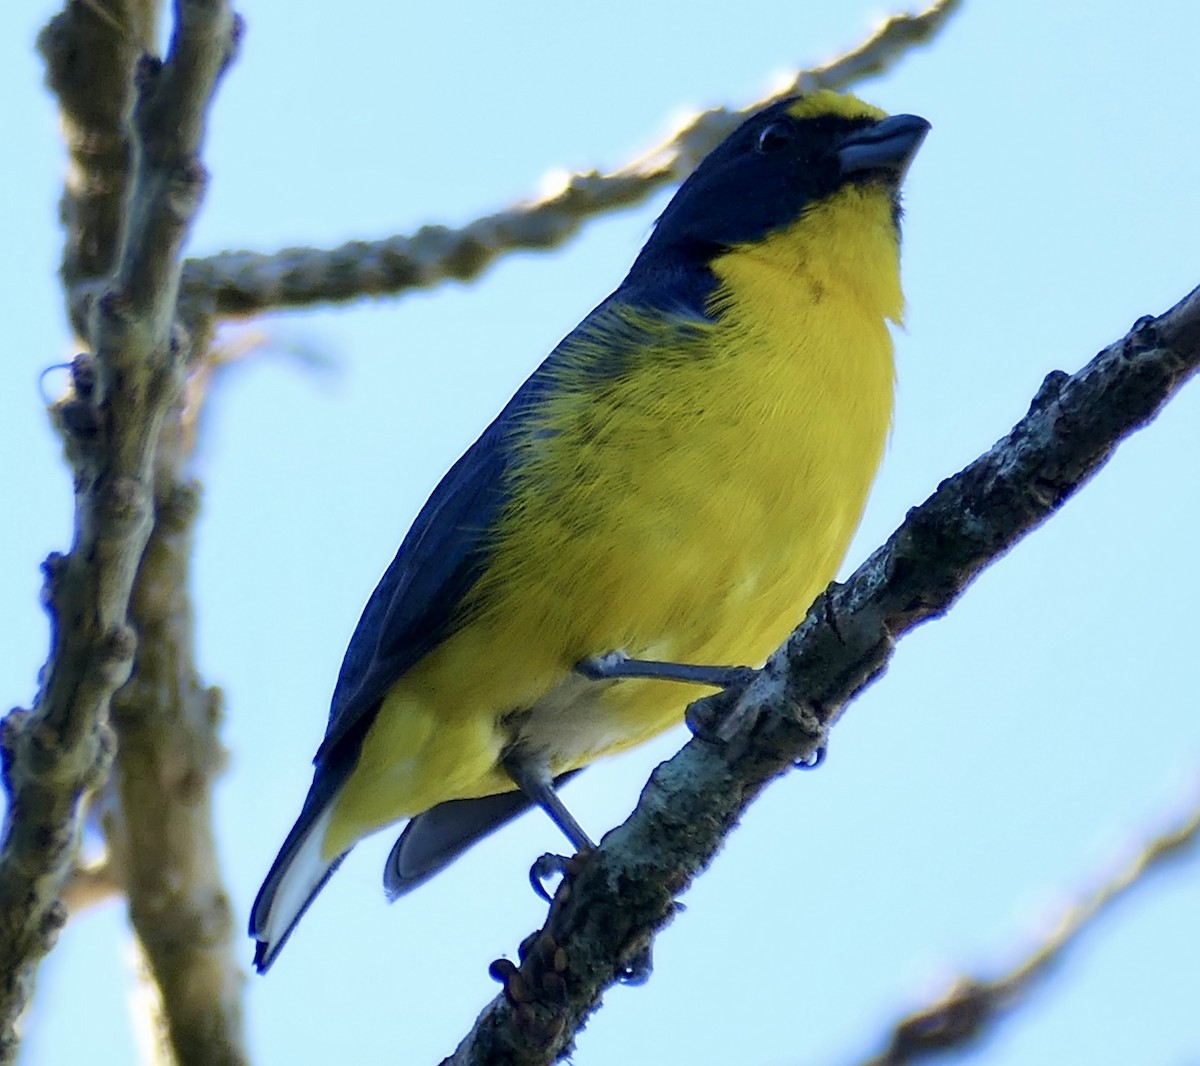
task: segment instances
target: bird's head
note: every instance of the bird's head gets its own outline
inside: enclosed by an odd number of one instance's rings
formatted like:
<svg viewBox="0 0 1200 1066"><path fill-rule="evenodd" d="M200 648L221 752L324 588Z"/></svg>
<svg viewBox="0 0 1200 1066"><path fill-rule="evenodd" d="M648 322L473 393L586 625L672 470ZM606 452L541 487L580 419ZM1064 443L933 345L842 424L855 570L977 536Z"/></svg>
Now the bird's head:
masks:
<svg viewBox="0 0 1200 1066"><path fill-rule="evenodd" d="M921 117L904 114L892 116L851 96L823 90L811 94L783 99L750 117L710 153L682 185L661 216L640 258L646 260L679 255L706 261L725 248L756 241L800 218L806 210L851 184L875 186L891 200L898 220L900 183L931 125Z"/></svg>

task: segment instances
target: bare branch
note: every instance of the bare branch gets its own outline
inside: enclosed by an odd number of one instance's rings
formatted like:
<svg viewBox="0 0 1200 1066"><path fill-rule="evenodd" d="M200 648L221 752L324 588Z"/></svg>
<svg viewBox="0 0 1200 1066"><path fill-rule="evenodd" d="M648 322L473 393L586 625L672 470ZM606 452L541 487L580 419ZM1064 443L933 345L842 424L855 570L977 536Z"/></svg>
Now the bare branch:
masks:
<svg viewBox="0 0 1200 1066"><path fill-rule="evenodd" d="M222 883L212 820L211 788L226 759L218 738L221 693L200 684L193 661L192 609L188 590L194 523L199 507L199 488L183 479L183 427L177 408L166 421L158 449L154 530L143 556L131 599L131 619L140 637L136 672L113 698L112 719L118 740L113 775L118 803L114 805L108 832L123 860L130 917L157 989L156 1031L173 1049L172 1061L181 1065L244 1062L241 1001L244 978L234 957L234 923L231 905Z"/></svg>
<svg viewBox="0 0 1200 1066"><path fill-rule="evenodd" d="M950 1049L962 1049L984 1036L1019 1005L1037 979L1058 965L1071 947L1119 900L1153 873L1200 846L1200 799L1196 800L1187 816L1177 825L1154 836L1124 868L1088 896L1069 908L1059 919L1049 936L1015 967L997 977L985 978L966 976L958 978L940 999L907 1015L895 1024L886 1050L866 1061L865 1066L898 1066L927 1059Z"/></svg>
<svg viewBox="0 0 1200 1066"><path fill-rule="evenodd" d="M523 943L519 967L501 960L493 969L506 985L447 1063L546 1065L570 1053L575 1035L598 1005L605 989L628 973L675 911L674 898L704 869L747 806L770 781L816 752L850 701L886 669L896 640L916 626L944 613L981 570L1042 522L1099 470L1123 437L1146 424L1200 366L1200 287L1161 317L1141 319L1129 334L1071 377L1057 370L1047 377L1025 417L985 455L943 483L843 585L835 584L819 597L803 623L748 684L696 702L687 713L696 736L679 754L655 770L632 817L605 837L598 851L580 858L557 892L545 926Z"/></svg>
<svg viewBox="0 0 1200 1066"><path fill-rule="evenodd" d="M51 650L34 710L10 713L3 728L4 783L9 799L0 851L0 1032L0 1063L12 1063L18 1051L16 1023L30 996L38 962L52 946L66 913L60 898L71 872L86 796L106 775L114 743L108 722L111 697L129 676L137 640L128 620L130 592L151 528L155 451L164 417L178 400L187 340L172 329L183 241L200 200L206 178L198 158L207 107L219 76L230 60L237 34L235 19L224 0L177 0L175 32L166 62L141 58L135 77L136 100L129 126L133 165L131 186L118 194L130 206L123 220L112 282L79 301L88 306L87 333L94 357L79 357L74 368L76 399L63 413L76 489L75 537L70 554L48 559L46 599L51 618ZM74 100L89 91L74 80L89 75L74 49L78 39L57 19L58 31L42 38L52 83ZM94 6L71 4L62 20L94 18ZM104 269L102 254L92 267Z"/></svg>
<svg viewBox="0 0 1200 1066"><path fill-rule="evenodd" d="M751 111L783 96L826 89L841 91L866 78L884 73L911 48L929 43L941 30L960 5L961 0L938 0L917 15L900 14L889 16L866 42L829 63L807 72L799 72L792 82L774 96L746 110Z"/></svg>
<svg viewBox="0 0 1200 1066"><path fill-rule="evenodd" d="M595 171L570 175L553 194L486 216L460 228L426 225L411 236L396 236L376 241L353 241L334 249L290 248L271 254L242 251L189 260L184 271L185 302L221 316L249 315L276 308L346 301L428 288L450 279L462 281L477 277L500 256L513 251L550 249L564 244L590 217L643 202L662 186L679 182L748 114L783 95L822 88L842 89L863 78L884 71L916 45L926 43L943 27L962 0L939 0L920 14L889 17L867 42L828 64L797 73L788 87L739 111L720 108L701 113L664 143L639 158L606 175Z"/></svg>

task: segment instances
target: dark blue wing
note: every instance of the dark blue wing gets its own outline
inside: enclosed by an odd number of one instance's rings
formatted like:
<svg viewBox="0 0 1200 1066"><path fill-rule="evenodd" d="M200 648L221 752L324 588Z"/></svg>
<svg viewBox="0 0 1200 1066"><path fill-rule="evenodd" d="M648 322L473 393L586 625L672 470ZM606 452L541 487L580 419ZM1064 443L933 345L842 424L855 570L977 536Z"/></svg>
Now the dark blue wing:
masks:
<svg viewBox="0 0 1200 1066"><path fill-rule="evenodd" d="M315 758L320 763L337 744L350 735L360 738L390 686L451 631L457 606L483 570L486 558L486 535L504 503L505 473L511 458L506 439L529 401L529 383L443 478L419 514L365 608L349 644L334 692L326 736Z"/></svg>

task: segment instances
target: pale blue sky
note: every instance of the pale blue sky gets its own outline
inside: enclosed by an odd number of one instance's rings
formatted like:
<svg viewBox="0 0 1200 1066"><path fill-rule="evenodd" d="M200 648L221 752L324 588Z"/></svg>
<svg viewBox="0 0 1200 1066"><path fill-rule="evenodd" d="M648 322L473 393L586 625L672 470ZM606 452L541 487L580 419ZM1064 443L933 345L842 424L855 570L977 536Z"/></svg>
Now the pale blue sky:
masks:
<svg viewBox="0 0 1200 1066"><path fill-rule="evenodd" d="M1197 783L1200 749L1195 670L1200 387L1193 385L1065 510L981 578L950 616L905 640L890 671L837 727L825 768L779 782L752 811L658 944L655 975L645 988L615 990L580 1039L575 1063L816 1064L852 1062L871 1048L886 1021L962 967L1002 965ZM909 329L898 337L899 398L894 439L849 564L857 564L932 487L1006 432L1051 368L1075 369L1144 314L1164 311L1200 280L1200 158L1194 122L1200 6L975 0L934 44L858 90L875 104L928 117L934 127L908 178L904 263ZM337 367L306 374L285 358L264 357L230 378L215 398L197 467L206 487L195 578L201 670L226 693L231 764L217 799L223 863L240 922L304 795L340 657L363 603L430 488L555 342L621 279L666 198L594 223L565 251L509 257L474 285L266 320L278 344L317 347ZM591 10L558 3L317 6L246 3L246 44L218 99L207 155L214 182L190 250L331 243L465 221L533 193L551 168L613 168L656 141L685 109L756 99L783 70L821 60L862 39L885 7L750 0L723 6L619 0ZM248 1024L256 1062L434 1063L451 1050L496 988L485 968L537 925L545 911L524 880L531 859L561 842L547 820L533 815L492 839L416 894L389 909L378 883L389 837L360 846L329 885L267 979L248 978ZM0 97L7 102L0 286L8 329L0 373L0 477L9 518L0 525L0 693L7 705L29 702L47 642L38 596L40 559L70 542L71 490L39 403L38 372L70 355L55 285L62 152L31 40L52 6L6 8L0 43ZM1197 871L1194 862L1160 877L1115 911L973 1062L1183 1063L1200 1057ZM72 923L44 972L25 1063L130 1062L127 935L121 908L108 904ZM625 816L650 768L683 742L682 733L590 771L567 792L574 813L597 836Z"/></svg>

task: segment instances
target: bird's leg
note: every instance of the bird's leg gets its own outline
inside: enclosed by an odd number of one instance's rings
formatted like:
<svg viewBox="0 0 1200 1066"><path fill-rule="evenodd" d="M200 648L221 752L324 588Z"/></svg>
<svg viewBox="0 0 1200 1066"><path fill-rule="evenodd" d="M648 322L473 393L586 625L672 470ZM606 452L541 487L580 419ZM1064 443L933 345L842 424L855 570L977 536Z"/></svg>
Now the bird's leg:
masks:
<svg viewBox="0 0 1200 1066"><path fill-rule="evenodd" d="M564 804L554 786L553 776L543 760L523 758L518 750L512 749L502 757L502 764L506 772L521 791L543 810L568 839L577 852L594 851L596 846ZM553 875L569 873L571 858L548 853L540 857L530 869L530 881L537 893L549 902L551 897L543 882Z"/></svg>
<svg viewBox="0 0 1200 1066"><path fill-rule="evenodd" d="M505 771L521 791L547 814L578 851L595 850L596 846L563 803L554 787L553 776L543 760L530 760L522 757L519 751L511 750L502 757L501 763Z"/></svg>
<svg viewBox="0 0 1200 1066"><path fill-rule="evenodd" d="M747 683L758 673L752 667L697 665L649 660L633 659L621 651L583 658L575 667L576 672L591 680L637 679L653 679L714 686L723 689Z"/></svg>

